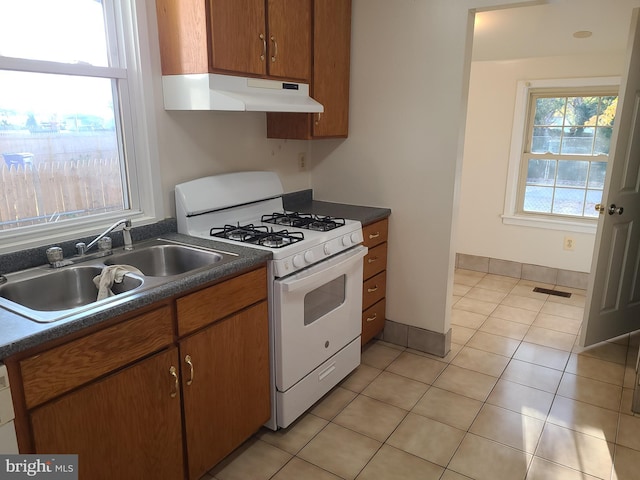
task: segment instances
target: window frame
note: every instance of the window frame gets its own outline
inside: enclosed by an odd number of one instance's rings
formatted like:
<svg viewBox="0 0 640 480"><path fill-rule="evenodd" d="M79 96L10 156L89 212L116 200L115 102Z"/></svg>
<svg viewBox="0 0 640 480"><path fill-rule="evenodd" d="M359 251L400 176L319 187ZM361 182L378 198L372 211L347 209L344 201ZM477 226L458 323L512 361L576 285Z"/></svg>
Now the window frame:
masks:
<svg viewBox="0 0 640 480"><path fill-rule="evenodd" d="M164 218L154 106L153 83L146 8L144 0L129 0L125 1L103 0L110 46L109 54L114 67L86 66L0 56L0 69L30 72L90 76L97 76L97 72L116 79L120 111L120 125L116 127L120 137L120 149L126 151L122 169L126 170L125 185L129 200L128 210L97 214L84 217L0 231L0 253L8 253L97 234L116 220L124 217L132 219L135 226L153 223Z"/></svg>
<svg viewBox="0 0 640 480"><path fill-rule="evenodd" d="M531 107L531 100L533 93L537 94L546 89L545 93L572 96L579 96L586 91L597 91L610 92L619 90L620 82L620 77L612 76L610 77L597 77L564 79L524 80L518 82L517 87L511 141L504 208L502 216L503 224L524 226L587 233L595 233L597 228L597 218L583 218L557 214L549 214L523 211L524 203L524 190L526 182L526 175L522 172L525 168L525 157L529 153L524 151L529 143L529 135L534 111ZM609 157L599 156L580 156L580 160L595 161L605 161ZM578 159L574 154L566 156Z"/></svg>

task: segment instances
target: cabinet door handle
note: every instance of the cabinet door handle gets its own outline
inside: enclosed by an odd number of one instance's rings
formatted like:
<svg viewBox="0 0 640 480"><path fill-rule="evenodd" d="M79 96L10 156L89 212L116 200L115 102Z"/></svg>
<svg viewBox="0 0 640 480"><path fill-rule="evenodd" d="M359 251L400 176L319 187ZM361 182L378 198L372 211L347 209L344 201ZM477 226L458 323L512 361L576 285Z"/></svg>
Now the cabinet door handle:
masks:
<svg viewBox="0 0 640 480"><path fill-rule="evenodd" d="M370 264L378 260L378 257L372 257L367 260L369 264Z"/></svg>
<svg viewBox="0 0 640 480"><path fill-rule="evenodd" d="M315 122L315 125L319 125L321 119L322 113L320 112L317 113L317 118Z"/></svg>
<svg viewBox="0 0 640 480"><path fill-rule="evenodd" d="M372 293L378 290L378 286L377 285L371 288L368 288L367 291L368 293Z"/></svg>
<svg viewBox="0 0 640 480"><path fill-rule="evenodd" d="M194 369L191 356L186 354L185 358L185 362L189 365L190 369L190 378L186 383L189 387L192 383L194 378Z"/></svg>
<svg viewBox="0 0 640 480"><path fill-rule="evenodd" d="M266 53L267 47L266 39L265 35L261 33L259 36L260 40L262 40L263 46L263 51L261 56L260 57L261 61L264 61L266 57Z"/></svg>
<svg viewBox="0 0 640 480"><path fill-rule="evenodd" d="M278 48L277 43L274 36L271 36L270 39L272 42L274 46L274 52L271 58L272 62L275 62L278 52Z"/></svg>
<svg viewBox="0 0 640 480"><path fill-rule="evenodd" d="M169 370L170 375L175 378L174 379L174 386L170 394L171 398L175 398L177 396L179 385L179 380L177 370L174 366L171 366Z"/></svg>
<svg viewBox="0 0 640 480"><path fill-rule="evenodd" d="M369 234L369 239L374 239L379 237L380 236L380 232L375 232L377 233Z"/></svg>
<svg viewBox="0 0 640 480"><path fill-rule="evenodd" d="M366 320L367 322L371 322L377 319L377 313L374 313L372 317L368 317Z"/></svg>

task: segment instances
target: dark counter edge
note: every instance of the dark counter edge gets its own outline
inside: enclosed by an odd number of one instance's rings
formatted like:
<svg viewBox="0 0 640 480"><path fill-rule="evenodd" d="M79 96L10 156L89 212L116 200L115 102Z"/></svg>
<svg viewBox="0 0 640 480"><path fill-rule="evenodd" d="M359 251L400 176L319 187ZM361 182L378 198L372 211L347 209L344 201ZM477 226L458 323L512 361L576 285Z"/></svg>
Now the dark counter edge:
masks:
<svg viewBox="0 0 640 480"><path fill-rule="evenodd" d="M155 238L161 238L223 251L238 254L237 259L220 266L180 277L166 284L111 302L92 311L85 312L51 323L38 323L0 307L0 360L19 352L78 331L85 328L188 291L199 286L239 274L264 264L273 257L270 252L209 240L197 238L175 233L175 220L172 228L170 220L168 227L156 224L150 228L140 227L134 238L134 242ZM23 256L25 252L3 255L3 264L8 256ZM13 271L37 265L17 267ZM21 260L18 265L25 265Z"/></svg>
<svg viewBox="0 0 640 480"><path fill-rule="evenodd" d="M303 213L310 213L320 215L326 215L360 221L364 226L386 218L390 216L391 210L387 208L346 204L313 200L313 191L309 189L285 194L283 197L283 202L285 210Z"/></svg>

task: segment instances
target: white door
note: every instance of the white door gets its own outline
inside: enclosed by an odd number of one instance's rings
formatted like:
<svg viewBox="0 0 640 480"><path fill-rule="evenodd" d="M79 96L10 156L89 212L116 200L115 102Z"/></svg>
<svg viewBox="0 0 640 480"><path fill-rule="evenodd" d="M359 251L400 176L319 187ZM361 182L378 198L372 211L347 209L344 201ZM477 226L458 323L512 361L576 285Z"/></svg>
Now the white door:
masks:
<svg viewBox="0 0 640 480"><path fill-rule="evenodd" d="M613 150L610 155L610 166L602 203L603 209L600 216L596 238L584 321L580 341L581 345L587 346L640 328L640 29L638 23L640 9L635 9L632 16L625 71L620 90L615 130L612 140Z"/></svg>

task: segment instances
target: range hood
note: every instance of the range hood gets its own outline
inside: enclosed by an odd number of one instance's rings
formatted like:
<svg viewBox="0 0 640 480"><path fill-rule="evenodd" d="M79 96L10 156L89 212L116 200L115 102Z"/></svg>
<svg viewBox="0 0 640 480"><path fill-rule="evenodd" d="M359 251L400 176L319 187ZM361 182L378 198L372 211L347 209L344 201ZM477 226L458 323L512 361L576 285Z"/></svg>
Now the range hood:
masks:
<svg viewBox="0 0 640 480"><path fill-rule="evenodd" d="M166 110L214 110L237 111L283 112L318 113L324 111L324 107L309 96L309 84L214 74L189 74L162 76L163 85L164 105Z"/></svg>

